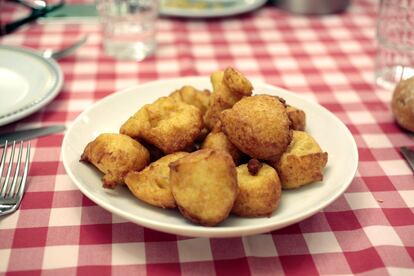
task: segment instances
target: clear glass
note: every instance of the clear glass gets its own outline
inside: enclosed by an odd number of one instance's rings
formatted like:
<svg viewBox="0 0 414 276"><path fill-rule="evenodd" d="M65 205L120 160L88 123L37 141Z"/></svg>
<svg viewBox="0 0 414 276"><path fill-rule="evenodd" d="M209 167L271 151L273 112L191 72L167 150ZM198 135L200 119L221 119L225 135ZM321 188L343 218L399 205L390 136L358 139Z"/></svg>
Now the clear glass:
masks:
<svg viewBox="0 0 414 276"><path fill-rule="evenodd" d="M414 0L381 0L380 5L377 22L377 49L375 73L376 84L391 91L399 81L414 76Z"/></svg>
<svg viewBox="0 0 414 276"><path fill-rule="evenodd" d="M135 60L140 61L151 55L156 50L156 23L159 11L159 4L158 0L97 0L97 9L101 19L103 31L103 41L105 52L109 55L119 59Z"/></svg>

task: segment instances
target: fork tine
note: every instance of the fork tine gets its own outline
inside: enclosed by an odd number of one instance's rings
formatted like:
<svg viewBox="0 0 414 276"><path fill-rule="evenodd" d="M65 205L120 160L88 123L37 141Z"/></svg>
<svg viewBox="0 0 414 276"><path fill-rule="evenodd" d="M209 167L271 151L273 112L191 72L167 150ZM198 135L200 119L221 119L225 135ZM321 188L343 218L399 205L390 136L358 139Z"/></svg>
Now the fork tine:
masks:
<svg viewBox="0 0 414 276"><path fill-rule="evenodd" d="M4 144L3 149L2 156L0 164L0 175L4 174L3 173L3 171L6 155L7 151L8 141L6 140Z"/></svg>
<svg viewBox="0 0 414 276"><path fill-rule="evenodd" d="M22 177L19 185L19 189L17 193L17 198L19 199L19 203L21 199L25 190L27 179L29 167L30 157L30 150L31 146L29 141L26 150L25 163Z"/></svg>
<svg viewBox="0 0 414 276"><path fill-rule="evenodd" d="M0 163L0 187L1 189L2 187L1 180L2 174L3 176L3 171L6 157L7 153L7 145L8 147L7 142L8 144L7 139L4 144L2 155ZM1 190L0 195L1 197L2 193L3 189L2 188Z"/></svg>
<svg viewBox="0 0 414 276"><path fill-rule="evenodd" d="M23 141L20 141L20 143L18 155L16 163L15 171L12 183L10 188L8 192L8 198L13 198L15 195L15 191L18 178L20 170L21 159L23 148ZM10 163L9 166L12 166L12 163Z"/></svg>
<svg viewBox="0 0 414 276"><path fill-rule="evenodd" d="M5 197L7 193L7 190L9 190L9 186L8 184L9 180L13 165L14 154L15 146L15 141L13 141L11 153L9 160L9 163L6 176L4 180L0 196ZM7 152L7 147L6 150Z"/></svg>

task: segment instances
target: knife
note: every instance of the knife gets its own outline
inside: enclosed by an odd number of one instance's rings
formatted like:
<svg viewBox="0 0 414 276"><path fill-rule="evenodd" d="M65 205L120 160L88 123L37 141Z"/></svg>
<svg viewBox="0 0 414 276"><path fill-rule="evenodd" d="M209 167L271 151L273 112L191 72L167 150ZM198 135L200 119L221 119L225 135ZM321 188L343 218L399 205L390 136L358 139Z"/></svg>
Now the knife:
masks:
<svg viewBox="0 0 414 276"><path fill-rule="evenodd" d="M29 140L43 136L63 131L65 130L65 126L63 125L54 125L50 126L42 127L27 129L25 129L9 132L0 133L0 146L4 145L5 141L12 141Z"/></svg>
<svg viewBox="0 0 414 276"><path fill-rule="evenodd" d="M414 151L408 148L409 147L402 146L404 147L400 147L400 151L403 155L414 172Z"/></svg>

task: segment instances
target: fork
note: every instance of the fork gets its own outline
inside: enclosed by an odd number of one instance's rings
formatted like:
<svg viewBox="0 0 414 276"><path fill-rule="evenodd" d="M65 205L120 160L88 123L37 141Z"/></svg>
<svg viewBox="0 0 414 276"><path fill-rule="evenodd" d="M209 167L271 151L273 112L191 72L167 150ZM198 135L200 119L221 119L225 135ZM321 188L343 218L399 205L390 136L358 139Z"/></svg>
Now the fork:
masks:
<svg viewBox="0 0 414 276"><path fill-rule="evenodd" d="M403 155L407 162L410 166L414 173L414 151L413 147L407 146L401 146L400 149L401 154ZM414 139L414 133L406 131L404 131L407 136L411 139Z"/></svg>
<svg viewBox="0 0 414 276"><path fill-rule="evenodd" d="M47 49L42 52L41 55L45 58L52 58L57 60L61 58L65 57L71 54L75 51L80 47L86 43L88 39L88 35L85 35L82 37L74 43L62 49L58 50Z"/></svg>
<svg viewBox="0 0 414 276"><path fill-rule="evenodd" d="M16 147L16 141L13 141L11 148L10 155L6 163L6 158L8 154L8 142L6 141L4 145L0 165L0 216L12 213L17 210L20 205L24 193L28 175L30 154L30 143L28 143L24 159L24 161L22 160L23 150L23 141L20 141L18 149ZM3 176L3 170L7 167L5 176ZM15 160L15 153L17 153L17 159ZM21 170L22 165L23 165L23 169Z"/></svg>
<svg viewBox="0 0 414 276"><path fill-rule="evenodd" d="M400 151L403 155L413 171L414 171L414 150L410 149L409 147L403 146L401 148L400 146Z"/></svg>

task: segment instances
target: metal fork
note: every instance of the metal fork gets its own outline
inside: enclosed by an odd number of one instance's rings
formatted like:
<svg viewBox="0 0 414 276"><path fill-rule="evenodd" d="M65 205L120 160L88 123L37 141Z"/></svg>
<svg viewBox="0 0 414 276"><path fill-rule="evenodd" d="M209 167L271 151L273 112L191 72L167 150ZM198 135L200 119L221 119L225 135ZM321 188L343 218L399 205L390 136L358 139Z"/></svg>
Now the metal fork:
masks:
<svg viewBox="0 0 414 276"><path fill-rule="evenodd" d="M414 151L413 147L405 146L403 146L399 148L402 155L403 155L407 162L410 166L414 173ZM411 139L414 139L414 132L404 131L407 136Z"/></svg>
<svg viewBox="0 0 414 276"><path fill-rule="evenodd" d="M58 50L47 49L42 52L41 55L46 58L51 58L56 59L56 60L67 56L71 54L75 51L80 47L86 43L88 39L88 35L86 35L74 43L62 49Z"/></svg>
<svg viewBox="0 0 414 276"><path fill-rule="evenodd" d="M414 150L410 149L409 147L403 146L401 148L400 146L400 151L403 155L413 171L414 171Z"/></svg>
<svg viewBox="0 0 414 276"><path fill-rule="evenodd" d="M8 142L6 141L4 145L0 163L0 216L12 213L17 210L20 205L25 189L28 174L30 158L30 143L28 143L24 159L22 161L23 150L23 141L17 142L20 144L17 150L16 145L16 141L13 140L11 148L10 155L6 163L6 158L8 154ZM7 167L5 176L3 176L3 170ZM17 158L15 161L15 153L17 153ZM23 170L21 168L23 164Z"/></svg>

